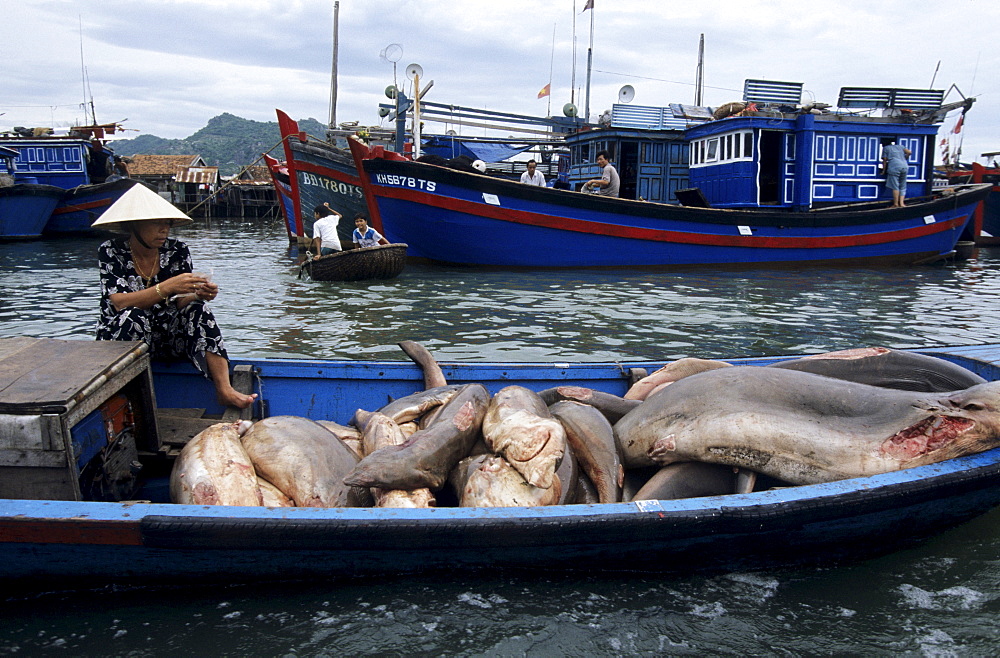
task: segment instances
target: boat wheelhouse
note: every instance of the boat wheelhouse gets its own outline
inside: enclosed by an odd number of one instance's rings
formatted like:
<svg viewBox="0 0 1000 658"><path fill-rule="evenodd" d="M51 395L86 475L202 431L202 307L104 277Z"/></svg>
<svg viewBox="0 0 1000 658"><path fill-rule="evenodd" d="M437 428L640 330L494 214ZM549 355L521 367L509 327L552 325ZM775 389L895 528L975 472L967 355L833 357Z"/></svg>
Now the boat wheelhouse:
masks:
<svg viewBox="0 0 1000 658"><path fill-rule="evenodd" d="M676 193L689 187L689 148L685 132L687 128L712 119L711 108L674 104L665 107L641 106L620 103L613 105L611 112L602 117L602 127L596 130L582 131L567 135L565 140L570 152L570 164L567 177L571 189L579 190L586 181L600 177L601 171L596 162L596 153L607 150L621 178L620 198L675 204L680 202Z"/></svg>
<svg viewBox="0 0 1000 658"><path fill-rule="evenodd" d="M698 188L712 207L741 208L768 206L801 210L830 205L890 199L881 170L882 145L890 140L910 150L907 198L921 197L931 193L934 144L940 119L944 92L933 90L842 88L836 113L821 107L800 105L801 83L769 83L747 80L744 100L760 108L690 128L687 132L690 148L690 186ZM882 116L868 116L853 109L882 109Z"/></svg>
<svg viewBox="0 0 1000 658"><path fill-rule="evenodd" d="M571 151L570 182L573 189L600 175L595 153L608 150L621 178L621 198L667 203L741 209L762 207L802 211L840 204L889 200L881 169L882 141L891 139L910 150L907 198L931 195L934 145L939 124L951 109L969 110L973 98L945 105L943 90L842 87L835 110L825 103L802 103L803 83L749 79L744 82L743 100L714 108L673 104L663 107L637 106L619 102L603 117L598 128L567 136L566 141Z"/></svg>

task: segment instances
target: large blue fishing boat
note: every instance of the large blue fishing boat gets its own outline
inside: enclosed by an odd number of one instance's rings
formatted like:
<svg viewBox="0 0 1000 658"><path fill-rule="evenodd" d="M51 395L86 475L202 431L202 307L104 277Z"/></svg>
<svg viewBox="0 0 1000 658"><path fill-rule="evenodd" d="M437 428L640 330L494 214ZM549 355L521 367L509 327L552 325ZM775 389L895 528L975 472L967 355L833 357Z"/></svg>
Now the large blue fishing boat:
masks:
<svg viewBox="0 0 1000 658"><path fill-rule="evenodd" d="M44 226L44 233L89 233L94 220L137 181L126 178L108 181L111 167L102 164L112 159L113 153L103 145L98 145L92 141L114 133L121 127L116 124L72 127L66 135L56 135L48 129L20 129L0 136L0 144L17 151L14 161L14 181L53 186L62 189L63 193ZM101 158L101 167L95 167L95 158Z"/></svg>
<svg viewBox="0 0 1000 658"><path fill-rule="evenodd" d="M1000 505L1000 449L882 474L831 482L694 498L521 507L441 507L420 509L280 507L234 507L169 503L164 475L191 436L214 423L239 417L214 404L211 384L187 364L149 364L145 344L11 338L0 340L4 377L0 382L0 421L4 422L0 452L0 578L8 585L31 588L71 588L88 585L259 581L263 579L350 578L442 569L523 569L665 571L835 562L889 552L913 544ZM358 408L373 410L425 387L425 373L413 363L260 359L235 361L235 381L261 395L252 412L254 418L288 415L347 424ZM538 391L559 385L623 396L638 375L663 363L440 363L441 372L452 384L481 383L491 394L514 383ZM991 380L1000 379L1000 345L921 350ZM767 366L788 357L733 359L736 364Z"/></svg>
<svg viewBox="0 0 1000 658"><path fill-rule="evenodd" d="M655 125L644 128L633 107L630 125L615 122L567 137L574 160L569 178L577 184L599 176L595 152L606 149L620 166L622 197L616 198L524 186L500 179L411 162L399 154L351 141L373 225L390 240L408 243L410 255L445 263L499 267L605 267L848 262L917 263L952 257L959 242L973 239L968 224L974 207L988 192L984 186L955 187L942 191L931 190L931 156L937 127L949 109L969 109L971 100L943 106L943 91L843 89L837 112L817 103L800 105L791 93L802 85L748 80L743 102L716 109L713 121L685 106L661 108ZM879 173L882 139L897 140L911 148L908 206L890 209Z"/></svg>

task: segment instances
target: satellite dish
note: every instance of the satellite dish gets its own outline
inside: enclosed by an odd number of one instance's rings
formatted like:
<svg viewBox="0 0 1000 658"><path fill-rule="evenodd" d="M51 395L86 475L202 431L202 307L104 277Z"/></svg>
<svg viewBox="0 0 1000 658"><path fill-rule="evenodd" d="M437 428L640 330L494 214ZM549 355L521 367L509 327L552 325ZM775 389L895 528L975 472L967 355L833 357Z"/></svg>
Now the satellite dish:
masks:
<svg viewBox="0 0 1000 658"><path fill-rule="evenodd" d="M415 63L411 63L406 67L405 72L408 79L413 80L418 76L423 77L423 69L419 64Z"/></svg>
<svg viewBox="0 0 1000 658"><path fill-rule="evenodd" d="M395 99L397 95L397 90L395 85L388 85L385 89L385 94L387 98L391 99Z"/></svg>
<svg viewBox="0 0 1000 658"><path fill-rule="evenodd" d="M450 129L448 131L447 129L446 135L451 136L456 136L457 134L456 130Z"/></svg>
<svg viewBox="0 0 1000 658"><path fill-rule="evenodd" d="M576 117L578 113L578 109L575 105L571 103L564 104L563 111L564 115L568 117Z"/></svg>
<svg viewBox="0 0 1000 658"><path fill-rule="evenodd" d="M383 108L379 108L378 112L379 116L384 118L385 117L390 113L390 109L385 107L381 107Z"/></svg>
<svg viewBox="0 0 1000 658"><path fill-rule="evenodd" d="M618 99L620 103L628 103L632 101L635 96L635 92L634 88L630 85L625 85L619 90Z"/></svg>
<svg viewBox="0 0 1000 658"><path fill-rule="evenodd" d="M391 63L397 63L403 54L403 50L401 45L397 43L393 43L386 46L380 53L380 58Z"/></svg>

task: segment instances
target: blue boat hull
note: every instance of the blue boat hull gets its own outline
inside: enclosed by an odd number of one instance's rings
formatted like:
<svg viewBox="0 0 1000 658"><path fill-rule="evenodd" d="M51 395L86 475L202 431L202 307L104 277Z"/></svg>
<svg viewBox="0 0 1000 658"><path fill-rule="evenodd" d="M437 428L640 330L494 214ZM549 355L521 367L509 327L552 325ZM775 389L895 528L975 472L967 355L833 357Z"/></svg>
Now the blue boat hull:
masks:
<svg viewBox="0 0 1000 658"><path fill-rule="evenodd" d="M36 184L18 184L7 187L0 187L0 239L8 240L37 238L41 236L44 228L63 194L63 190L55 186Z"/></svg>
<svg viewBox="0 0 1000 658"><path fill-rule="evenodd" d="M132 179L121 179L113 182L86 185L82 185L65 191L44 229L45 233L57 234L70 233L90 233L96 231L91 227L94 221L132 186L141 183Z"/></svg>
<svg viewBox="0 0 1000 658"><path fill-rule="evenodd" d="M969 186L953 196L915 201L905 208L891 209L881 204L861 204L807 212L760 209L726 210L687 207L610 198L531 186L400 159L352 142L373 223L391 241L408 243L410 255L446 263L501 267L633 267L698 265L859 262L918 262L951 255L976 205L987 194L986 186Z"/></svg>
<svg viewBox="0 0 1000 658"><path fill-rule="evenodd" d="M431 570L484 569L649 571L662 572L825 563L876 555L909 546L1000 505L1000 448L983 453L881 475L743 494L678 500L509 508L432 508L428 509L211 507L147 502L114 503L6 500L0 504L0 578L10 586L36 588L118 583L191 583L383 576ZM423 388L422 371L412 362L237 361L252 368L268 415L292 414L346 422L356 408L379 408L385 401ZM628 387L630 368L657 368L659 363L531 364L442 363L448 382L479 381L492 392L514 383L538 390L556 385L578 385L621 395ZM189 366L177 364L155 367L156 398L160 408L202 406L212 387ZM921 351L951 360L991 380L1000 378L1000 344ZM732 360L737 364L766 365L787 357ZM148 491L139 495L154 500L158 494Z"/></svg>

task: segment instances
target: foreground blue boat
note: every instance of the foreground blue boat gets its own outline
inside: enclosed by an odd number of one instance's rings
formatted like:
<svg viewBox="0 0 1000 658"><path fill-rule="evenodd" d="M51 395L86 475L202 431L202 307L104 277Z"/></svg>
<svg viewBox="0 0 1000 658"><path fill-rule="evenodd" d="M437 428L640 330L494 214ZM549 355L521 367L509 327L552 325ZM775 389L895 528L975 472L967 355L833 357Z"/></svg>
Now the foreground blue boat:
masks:
<svg viewBox="0 0 1000 658"><path fill-rule="evenodd" d="M800 564L828 564L880 554L912 545L1000 505L1000 448L988 452L877 476L721 496L675 500L510 508L339 509L192 506L169 504L162 481L149 480L133 501L5 500L0 503L0 578L10 586L63 588L124 583L192 583L383 576L439 569L499 569L668 572L695 569L741 569ZM357 408L376 409L393 399L423 389L423 373L414 363L291 360L254 360L235 364L262 397L257 415L297 415L346 423ZM539 390L557 385L573 385L623 395L635 368L655 369L660 363L533 364L529 363L441 363L449 383L480 382L493 392L513 383ZM203 407L212 396L209 384L186 365L156 365L153 370L157 418L175 409ZM990 380L1000 379L1000 344L921 350L961 365ZM125 343L125 358L86 390L126 377L133 392L144 385L144 349ZM733 359L738 364L766 365L782 358ZM150 410L135 406L136 426L149 421ZM50 341L45 350L71 349L75 341ZM140 455L147 463L165 456L145 454L140 440ZM47 414L60 414L60 405L48 400ZM222 414L224 409L208 407L207 414ZM0 470L9 479L13 472L9 465Z"/></svg>

